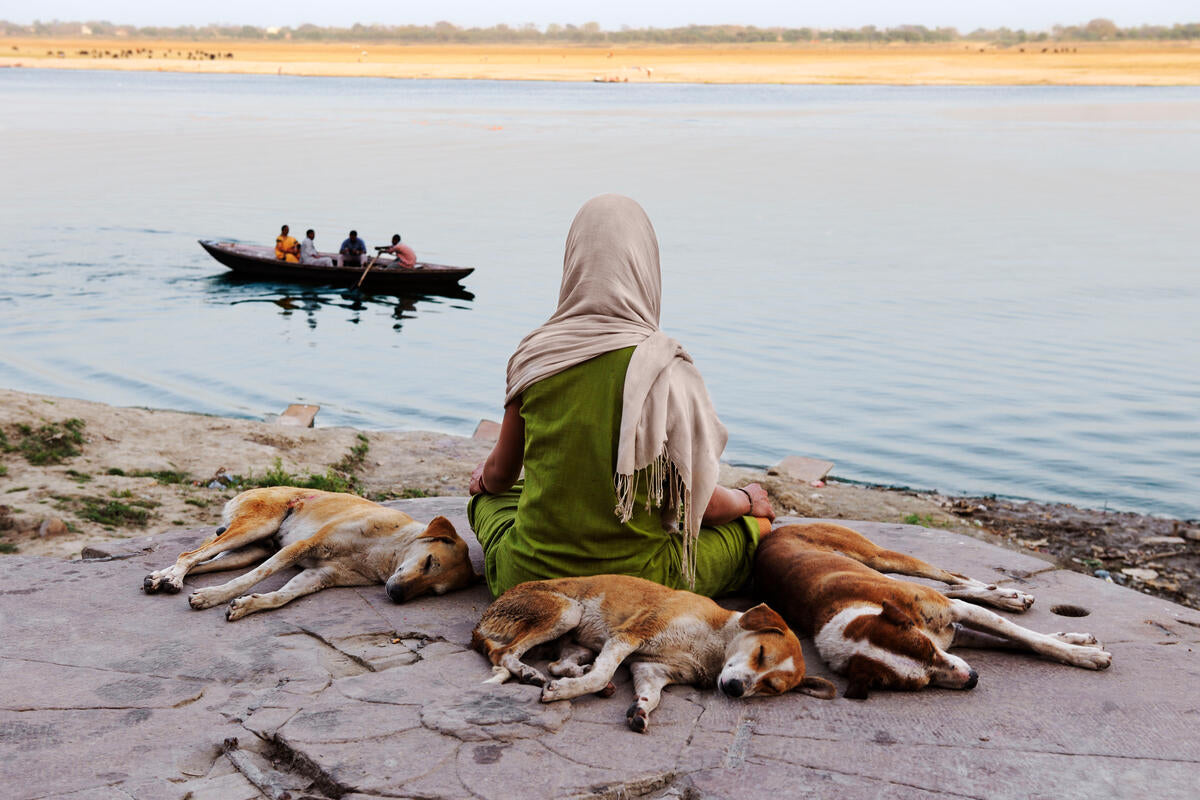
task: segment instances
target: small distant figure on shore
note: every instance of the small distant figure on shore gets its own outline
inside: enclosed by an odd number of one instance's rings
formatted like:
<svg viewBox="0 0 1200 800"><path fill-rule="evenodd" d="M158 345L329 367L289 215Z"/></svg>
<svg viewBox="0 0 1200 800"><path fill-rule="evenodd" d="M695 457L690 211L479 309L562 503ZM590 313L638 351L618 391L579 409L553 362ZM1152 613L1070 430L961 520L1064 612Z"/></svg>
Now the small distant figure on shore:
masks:
<svg viewBox="0 0 1200 800"><path fill-rule="evenodd" d="M330 257L321 255L316 249L315 240L315 231L312 229L307 229L305 238L300 244L300 263L323 266L332 266L333 262Z"/></svg>
<svg viewBox="0 0 1200 800"><path fill-rule="evenodd" d="M358 237L356 230L351 230L347 239L344 240L339 250L341 265L353 266L362 264L367 251L366 243Z"/></svg>
<svg viewBox="0 0 1200 800"><path fill-rule="evenodd" d="M382 248L383 252L394 255L399 266L405 268L413 268L416 263L416 255L412 248L401 242L401 236L398 234L394 234L391 240L392 243L390 247Z"/></svg>
<svg viewBox="0 0 1200 800"><path fill-rule="evenodd" d="M275 259L294 263L299 261L300 247L296 240L289 235L289 226L285 224L281 228L281 234L276 238L275 247Z"/></svg>

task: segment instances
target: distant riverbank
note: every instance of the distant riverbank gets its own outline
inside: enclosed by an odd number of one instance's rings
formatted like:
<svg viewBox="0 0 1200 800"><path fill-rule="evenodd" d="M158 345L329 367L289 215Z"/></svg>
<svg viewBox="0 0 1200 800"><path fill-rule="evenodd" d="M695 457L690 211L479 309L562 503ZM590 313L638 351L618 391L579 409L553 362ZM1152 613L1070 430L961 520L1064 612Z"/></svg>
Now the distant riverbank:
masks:
<svg viewBox="0 0 1200 800"><path fill-rule="evenodd" d="M831 43L596 47L590 46L490 45L417 45L335 42L102 39L81 36L72 39L0 37L0 66L19 67L388 78L754 84L1018 85L1063 85L1158 86L1200 85L1200 45L1193 43L1140 42L1045 42L999 47L977 43L860 45Z"/></svg>

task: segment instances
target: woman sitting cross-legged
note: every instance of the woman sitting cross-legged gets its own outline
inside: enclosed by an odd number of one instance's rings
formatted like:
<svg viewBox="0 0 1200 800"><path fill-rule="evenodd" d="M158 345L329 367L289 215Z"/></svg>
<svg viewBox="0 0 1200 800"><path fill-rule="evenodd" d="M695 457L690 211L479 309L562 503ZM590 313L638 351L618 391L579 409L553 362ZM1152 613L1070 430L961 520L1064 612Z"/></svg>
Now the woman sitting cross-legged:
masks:
<svg viewBox="0 0 1200 800"><path fill-rule="evenodd" d="M642 208L630 198L610 194L593 198L579 211L568 234L558 308L546 323L525 337L508 363L504 417L497 445L471 477L468 518L485 552L485 578L494 597L527 580L610 573L632 575L713 597L736 591L748 580L758 539L775 517L765 491L755 483L739 490L717 486L718 462L728 436L715 412L699 371L680 344L659 330L661 281L656 233Z"/></svg>

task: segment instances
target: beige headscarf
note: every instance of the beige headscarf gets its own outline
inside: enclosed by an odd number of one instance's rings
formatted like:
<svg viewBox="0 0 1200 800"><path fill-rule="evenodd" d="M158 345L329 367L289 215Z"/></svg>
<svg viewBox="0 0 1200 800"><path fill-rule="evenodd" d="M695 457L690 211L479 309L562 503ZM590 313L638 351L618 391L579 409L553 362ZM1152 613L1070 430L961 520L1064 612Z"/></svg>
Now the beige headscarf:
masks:
<svg viewBox="0 0 1200 800"><path fill-rule="evenodd" d="M649 467L649 503L667 510L683 523L683 576L691 587L695 581L695 545L704 512L717 484L719 458L727 441L727 432L717 417L699 371L681 345L660 330L661 280L657 239L647 215L634 200L610 193L590 199L576 215L567 238L558 308L546 323L525 337L508 363L506 405L530 385L601 354L635 345L625 378L615 479L616 513L624 522L631 517L639 472Z"/></svg>

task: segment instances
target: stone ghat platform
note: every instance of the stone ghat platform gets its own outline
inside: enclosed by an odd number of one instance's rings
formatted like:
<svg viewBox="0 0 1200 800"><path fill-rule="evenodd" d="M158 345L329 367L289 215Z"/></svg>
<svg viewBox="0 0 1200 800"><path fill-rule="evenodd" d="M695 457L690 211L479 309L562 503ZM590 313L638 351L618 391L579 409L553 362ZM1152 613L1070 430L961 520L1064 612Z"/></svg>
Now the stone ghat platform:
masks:
<svg viewBox="0 0 1200 800"><path fill-rule="evenodd" d="M482 657L466 648L471 630L489 601L484 587L395 606L380 587L329 589L276 610L227 624L221 609L191 611L184 595L145 596L140 588L145 573L168 564L212 529L181 530L117 543L74 563L13 555L0 561L0 797L148 800L249 800L253 798L549 798L582 797L769 798L804 796L847 798L996 798L1195 797L1200 765L1200 613L960 535L912 526L851 522L873 540L984 580L1011 583L1035 594L1038 603L1019 622L1040 631L1079 630L1095 633L1115 656L1111 669L1098 674L1015 653L962 650L981 678L974 691L874 692L867 701L790 696L732 701L713 690L670 687L645 736L628 731L623 716L633 692L623 669L615 696L541 704L534 686L481 686L491 671ZM422 521L442 512L469 538L463 497L393 502ZM845 683L829 673L806 643L810 671ZM219 572L187 580L193 588L229 579ZM1057 606L1078 606L1087 616L1058 616ZM275 589L288 575L264 583Z"/></svg>

